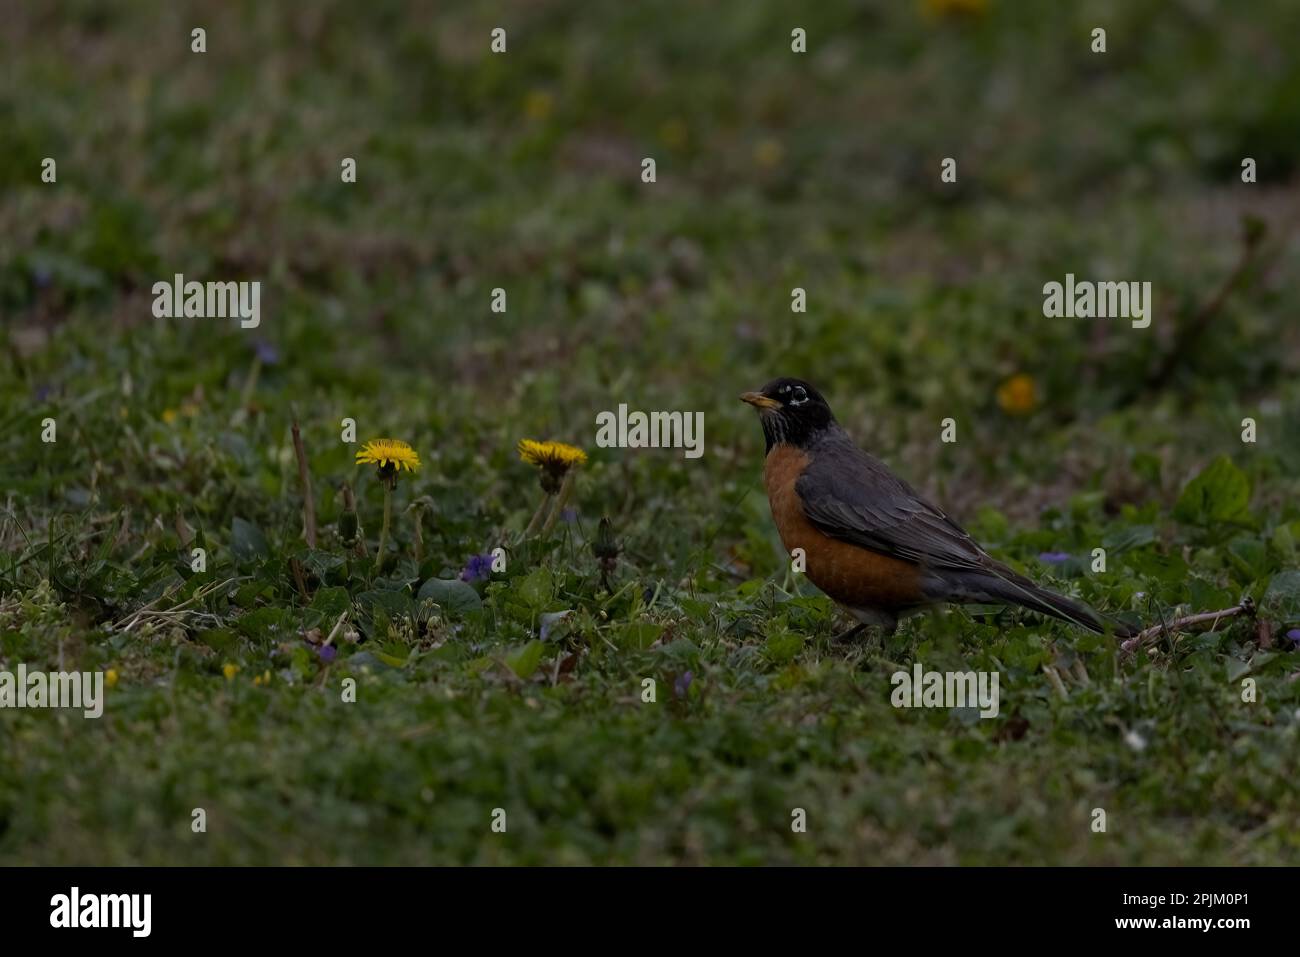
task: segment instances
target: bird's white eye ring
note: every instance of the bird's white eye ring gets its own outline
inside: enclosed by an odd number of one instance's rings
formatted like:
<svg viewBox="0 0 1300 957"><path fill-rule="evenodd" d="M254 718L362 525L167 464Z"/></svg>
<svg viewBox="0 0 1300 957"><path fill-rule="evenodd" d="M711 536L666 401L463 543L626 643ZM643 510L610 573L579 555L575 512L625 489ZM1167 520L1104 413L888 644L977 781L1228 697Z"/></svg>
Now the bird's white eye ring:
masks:
<svg viewBox="0 0 1300 957"><path fill-rule="evenodd" d="M790 401L790 405L798 405L807 401L808 397L804 388L800 386L795 386L793 397Z"/></svg>

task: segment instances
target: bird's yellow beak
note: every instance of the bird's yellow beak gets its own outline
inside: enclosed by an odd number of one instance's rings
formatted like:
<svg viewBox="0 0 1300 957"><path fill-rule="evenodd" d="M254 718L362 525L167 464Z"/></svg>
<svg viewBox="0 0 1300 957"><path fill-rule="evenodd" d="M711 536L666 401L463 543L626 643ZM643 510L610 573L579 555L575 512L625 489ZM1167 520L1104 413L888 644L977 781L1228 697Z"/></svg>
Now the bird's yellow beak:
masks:
<svg viewBox="0 0 1300 957"><path fill-rule="evenodd" d="M741 401L745 402L762 411L781 408L779 402L766 396L761 393L752 391L743 393L740 397Z"/></svg>

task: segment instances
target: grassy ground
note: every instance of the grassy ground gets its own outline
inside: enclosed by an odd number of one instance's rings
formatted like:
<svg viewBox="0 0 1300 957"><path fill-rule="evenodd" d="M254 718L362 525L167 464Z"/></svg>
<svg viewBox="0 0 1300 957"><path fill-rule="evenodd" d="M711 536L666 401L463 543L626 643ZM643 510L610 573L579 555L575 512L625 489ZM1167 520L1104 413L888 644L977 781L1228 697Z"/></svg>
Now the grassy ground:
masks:
<svg viewBox="0 0 1300 957"><path fill-rule="evenodd" d="M1300 664L1289 632L1300 625L1300 328L1294 323L1300 66L1292 54L1300 7L1276 2L978 3L964 16L939 3L529 4L275 4L249 3L14 3L0 38L0 185L0 667L112 669L105 713L0 710L0 861L7 863L1295 863L1300 860ZM1113 642L1028 615L945 612L908 620L895 636L844 647L829 640L844 624L828 600L788 571L760 486L762 435L736 394L784 373L813 379L859 441L939 500L1000 558L1103 609L1147 621L1256 599L1264 627L1241 620L1119 660ZM415 446L424 468L398 482L387 568L348 554L338 533L345 482L353 486L368 555L377 549L383 490L340 431L352 417L361 441L391 434ZM889 675L912 664L1001 672L1002 715L892 708ZM1042 317L1042 283L1078 277L1152 281L1153 325ZM151 284L173 276L263 281L263 322L153 318ZM596 448L594 417L618 407L704 411L706 454ZM514 446L523 437L562 439L587 449L569 511L545 538L517 544L542 494ZM320 539L307 548L290 426L296 413L310 464ZM438 584L497 546L509 547L506 569L471 587ZM623 550L606 588L590 546L605 515ZM343 615L333 660L316 645ZM1107 27L1108 53L1089 51L1091 29ZM1243 156L1258 160L1259 183L1240 182ZM495 26L507 28L508 53L488 52ZM340 183L341 158L357 158L357 183ZM809 53L790 52L793 27L807 30ZM207 53L189 51L194 26L207 29ZM939 182L947 156L958 159L958 183ZM39 181L45 156L57 158L57 183ZM807 289L807 313L790 312L794 286ZM657 182L639 180L645 156L657 159Z"/></svg>

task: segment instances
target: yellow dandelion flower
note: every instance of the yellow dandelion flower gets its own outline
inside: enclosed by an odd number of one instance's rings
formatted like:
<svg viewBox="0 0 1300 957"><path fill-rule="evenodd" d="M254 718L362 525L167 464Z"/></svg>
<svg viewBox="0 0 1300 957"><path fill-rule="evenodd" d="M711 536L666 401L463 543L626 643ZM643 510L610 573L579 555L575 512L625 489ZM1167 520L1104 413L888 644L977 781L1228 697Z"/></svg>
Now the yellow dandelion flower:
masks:
<svg viewBox="0 0 1300 957"><path fill-rule="evenodd" d="M108 687L111 688L115 687L118 682L119 676L118 672L114 669L110 668L105 673L105 682Z"/></svg>
<svg viewBox="0 0 1300 957"><path fill-rule="evenodd" d="M174 423L178 414L176 410L172 408L169 408L162 411L161 418L164 423L169 425Z"/></svg>
<svg viewBox="0 0 1300 957"><path fill-rule="evenodd" d="M585 452L577 447L560 442L552 441L542 442L523 438L517 446L522 460L538 467L549 468L559 467L566 471L573 466L585 463L587 459Z"/></svg>
<svg viewBox="0 0 1300 957"><path fill-rule="evenodd" d="M1033 411L1038 404L1037 387L1033 377L1025 373L1018 373L1005 381L997 388L997 402L1004 412L1011 415L1025 415Z"/></svg>
<svg viewBox="0 0 1300 957"><path fill-rule="evenodd" d="M560 442L523 439L518 443L518 450L521 460L539 468L542 488L549 494L555 493L569 470L588 461L585 452L577 447Z"/></svg>
<svg viewBox="0 0 1300 957"><path fill-rule="evenodd" d="M225 677L228 681L233 680L239 671L240 670L239 666L229 662L224 664L222 670Z"/></svg>
<svg viewBox="0 0 1300 957"><path fill-rule="evenodd" d="M384 508L377 562L380 567L384 563L391 519L391 501L398 475L403 468L415 473L420 467L419 456L411 446L404 441L393 439L378 439L366 443L356 455L356 463L361 464L373 464L377 466L377 473L384 491Z"/></svg>
<svg viewBox="0 0 1300 957"><path fill-rule="evenodd" d="M260 686L269 685L271 678L271 674L268 668L262 675L255 676L253 682L254 686Z"/></svg>
<svg viewBox="0 0 1300 957"><path fill-rule="evenodd" d="M356 463L361 464L376 464L378 476L387 488L395 487L397 476L403 468L412 472L420 468L419 456L410 445L400 440L392 439L378 439L366 443L356 454Z"/></svg>
<svg viewBox="0 0 1300 957"><path fill-rule="evenodd" d="M417 471L421 464L418 455L410 445L400 440L390 439L378 439L366 443L356 454L356 462L360 464L377 464L381 469L389 467L399 470L403 468L412 471Z"/></svg>

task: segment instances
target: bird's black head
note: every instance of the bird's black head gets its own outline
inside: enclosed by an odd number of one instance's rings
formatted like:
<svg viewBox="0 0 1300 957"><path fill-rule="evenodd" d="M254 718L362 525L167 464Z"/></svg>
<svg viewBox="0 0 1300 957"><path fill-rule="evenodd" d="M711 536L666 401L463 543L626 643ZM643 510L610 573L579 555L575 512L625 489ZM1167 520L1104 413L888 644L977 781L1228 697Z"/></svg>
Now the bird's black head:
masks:
<svg viewBox="0 0 1300 957"><path fill-rule="evenodd" d="M788 443L797 447L805 446L819 433L836 422L830 408L820 393L808 382L794 378L780 378L770 382L759 391L745 393L739 398L758 410L769 452L775 444Z"/></svg>

